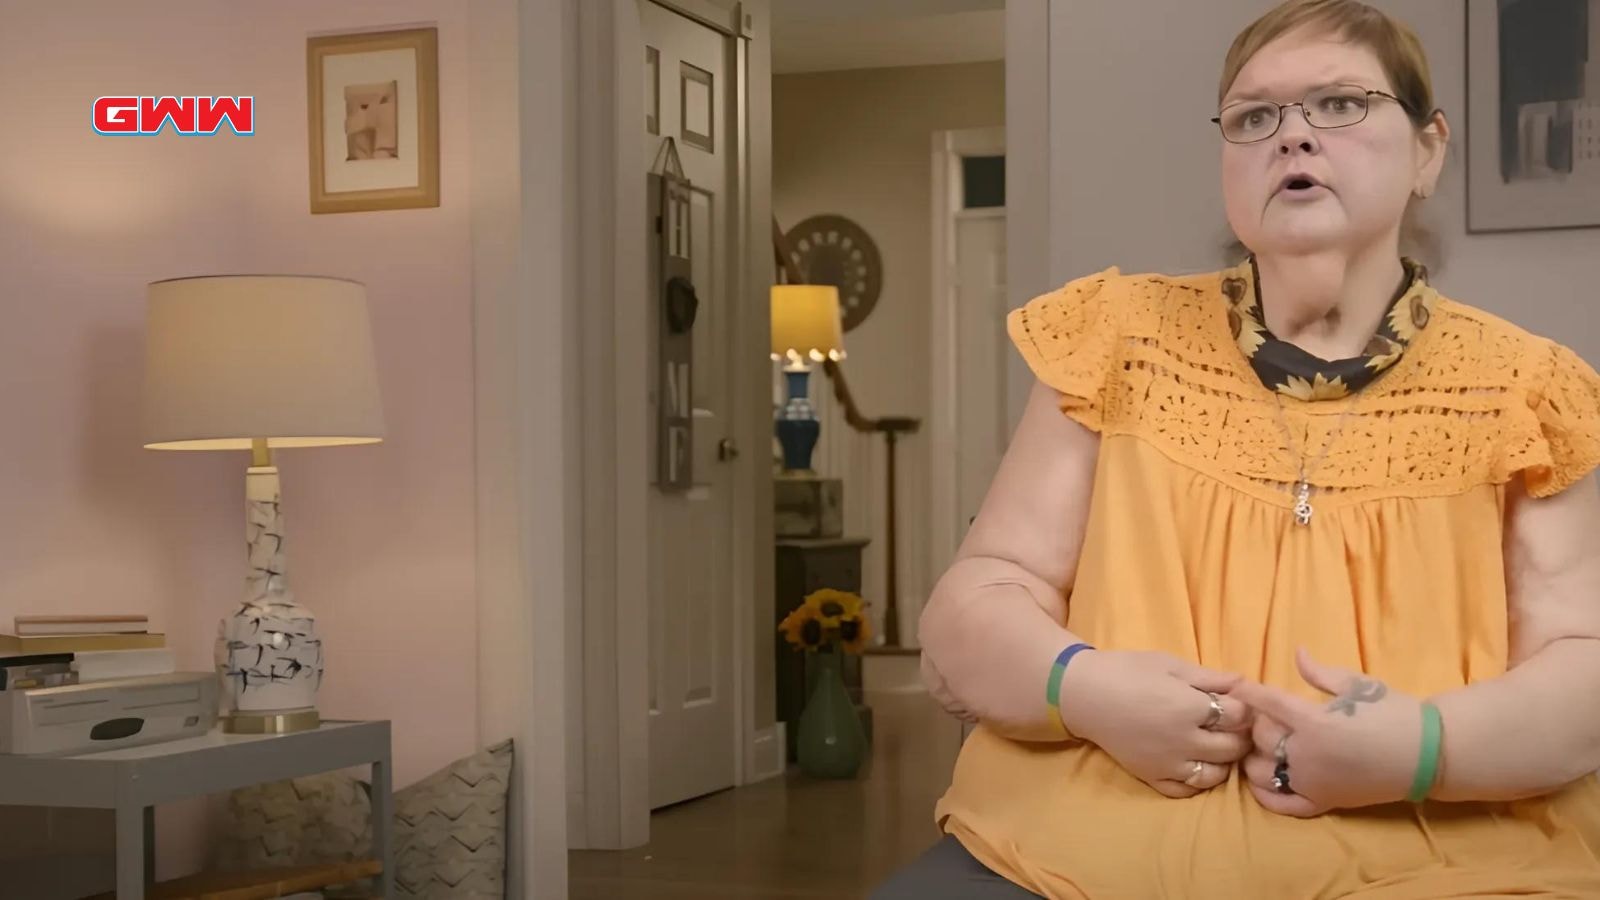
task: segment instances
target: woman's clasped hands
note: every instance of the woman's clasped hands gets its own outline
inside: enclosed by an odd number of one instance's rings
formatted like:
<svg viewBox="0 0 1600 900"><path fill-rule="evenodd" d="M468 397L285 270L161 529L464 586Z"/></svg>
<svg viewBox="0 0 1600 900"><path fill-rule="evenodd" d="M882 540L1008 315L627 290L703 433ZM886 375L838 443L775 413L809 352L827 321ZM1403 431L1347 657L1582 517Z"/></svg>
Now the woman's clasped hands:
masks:
<svg viewBox="0 0 1600 900"><path fill-rule="evenodd" d="M1274 813L1298 817L1403 800L1412 781L1421 742L1421 701L1360 673L1318 663L1301 649L1296 661L1304 681L1330 697L1323 704L1229 673L1203 667L1160 652L1099 650L1081 655L1062 677L1061 700L1063 723L1076 737L1092 742L1133 775L1167 797L1189 798L1226 783L1237 769L1260 806Z"/></svg>
<svg viewBox="0 0 1600 900"><path fill-rule="evenodd" d="M1091 742L1113 757L1123 768L1169 798L1188 798L1224 783L1239 762L1252 751L1250 732L1254 722L1250 709L1232 694L1243 679L1239 676L1208 669L1161 652L1098 650L1080 655L1065 672L1061 684L1062 721L1074 735Z"/></svg>

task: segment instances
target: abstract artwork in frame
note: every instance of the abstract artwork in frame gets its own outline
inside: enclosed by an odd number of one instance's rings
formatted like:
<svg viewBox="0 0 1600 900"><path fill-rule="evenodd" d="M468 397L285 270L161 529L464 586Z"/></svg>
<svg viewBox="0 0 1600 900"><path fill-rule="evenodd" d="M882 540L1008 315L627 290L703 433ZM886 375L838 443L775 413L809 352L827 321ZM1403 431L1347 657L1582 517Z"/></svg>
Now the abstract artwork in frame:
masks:
<svg viewBox="0 0 1600 900"><path fill-rule="evenodd" d="M1467 93L1468 231L1473 232L1514 231L1600 226L1600 60L1591 55L1600 48L1600 0L1467 0Z"/></svg>
<svg viewBox="0 0 1600 900"><path fill-rule="evenodd" d="M437 28L309 37L307 51L311 212L329 213L439 206L439 168Z"/></svg>

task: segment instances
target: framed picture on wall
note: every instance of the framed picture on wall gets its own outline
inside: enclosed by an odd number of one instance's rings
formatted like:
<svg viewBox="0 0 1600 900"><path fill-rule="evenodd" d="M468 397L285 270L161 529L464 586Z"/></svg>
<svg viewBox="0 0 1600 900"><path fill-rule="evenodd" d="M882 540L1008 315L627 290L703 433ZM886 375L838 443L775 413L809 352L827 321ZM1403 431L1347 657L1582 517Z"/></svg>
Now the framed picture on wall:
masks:
<svg viewBox="0 0 1600 900"><path fill-rule="evenodd" d="M1600 0L1467 0L1467 94L1468 228L1469 232L1509 231L1600 226L1600 58L1591 59L1600 27Z"/></svg>
<svg viewBox="0 0 1600 900"><path fill-rule="evenodd" d="M329 213L439 206L438 66L436 28L414 29L308 38L307 55L311 213Z"/></svg>

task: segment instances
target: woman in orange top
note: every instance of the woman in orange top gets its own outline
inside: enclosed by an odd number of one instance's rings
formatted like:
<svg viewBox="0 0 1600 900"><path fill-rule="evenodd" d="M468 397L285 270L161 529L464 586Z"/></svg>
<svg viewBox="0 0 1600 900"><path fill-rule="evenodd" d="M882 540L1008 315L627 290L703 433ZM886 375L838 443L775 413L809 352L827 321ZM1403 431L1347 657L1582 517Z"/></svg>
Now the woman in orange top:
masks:
<svg viewBox="0 0 1600 900"><path fill-rule="evenodd" d="M947 838L874 895L878 898L1289 898L1600 897L1600 541L1600 377L1566 348L1438 294L1399 246L1407 208L1436 188L1451 131L1435 109L1425 55L1411 30L1355 0L1295 0L1269 13L1237 38L1218 96L1226 215L1251 256L1234 269L1194 277L1127 276L1110 269L1035 300L1010 318L1011 335L1039 381L982 510L920 621L925 676L937 697L976 722L935 816Z"/></svg>

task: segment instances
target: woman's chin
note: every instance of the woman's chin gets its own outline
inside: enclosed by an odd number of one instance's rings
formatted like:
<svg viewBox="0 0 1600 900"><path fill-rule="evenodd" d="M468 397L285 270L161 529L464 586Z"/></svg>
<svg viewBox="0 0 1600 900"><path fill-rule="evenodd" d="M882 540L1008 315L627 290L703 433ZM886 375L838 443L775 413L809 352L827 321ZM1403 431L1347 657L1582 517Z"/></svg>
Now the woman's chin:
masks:
<svg viewBox="0 0 1600 900"><path fill-rule="evenodd" d="M1351 237L1346 229L1331 227L1295 227L1262 234L1253 244L1258 255L1307 255L1338 250L1352 245Z"/></svg>

